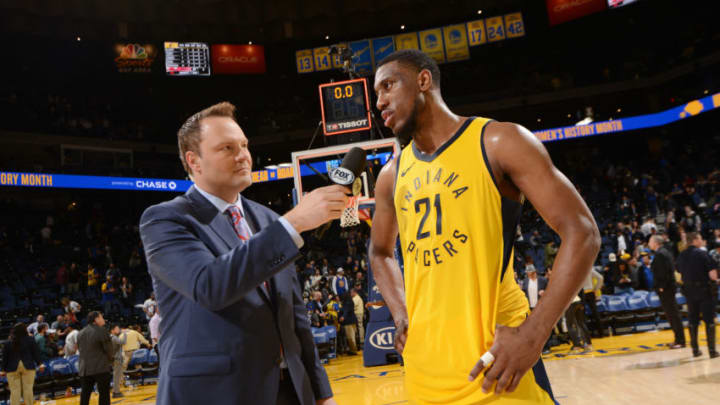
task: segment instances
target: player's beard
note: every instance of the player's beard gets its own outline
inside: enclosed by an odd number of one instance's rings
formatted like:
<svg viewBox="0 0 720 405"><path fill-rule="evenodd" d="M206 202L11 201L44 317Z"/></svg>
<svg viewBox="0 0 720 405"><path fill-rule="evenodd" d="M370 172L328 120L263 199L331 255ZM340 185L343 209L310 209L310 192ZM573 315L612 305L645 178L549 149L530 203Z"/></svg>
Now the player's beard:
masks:
<svg viewBox="0 0 720 405"><path fill-rule="evenodd" d="M410 116L404 125L397 130L396 137L403 148L410 143L417 128L418 103L415 99L413 106Z"/></svg>

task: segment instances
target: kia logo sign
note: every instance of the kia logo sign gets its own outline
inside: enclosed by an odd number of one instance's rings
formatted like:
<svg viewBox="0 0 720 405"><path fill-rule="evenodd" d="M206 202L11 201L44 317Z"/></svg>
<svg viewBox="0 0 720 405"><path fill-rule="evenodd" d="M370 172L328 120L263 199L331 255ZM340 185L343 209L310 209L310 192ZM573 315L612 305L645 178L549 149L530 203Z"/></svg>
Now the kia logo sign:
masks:
<svg viewBox="0 0 720 405"><path fill-rule="evenodd" d="M214 74L235 74L266 73L266 62L265 58L264 47L259 45L242 45L216 44L211 46L212 69Z"/></svg>
<svg viewBox="0 0 720 405"><path fill-rule="evenodd" d="M368 339L371 345L376 348L382 350L389 350L394 349L394 337L395 327L392 326L379 329L370 335Z"/></svg>
<svg viewBox="0 0 720 405"><path fill-rule="evenodd" d="M342 167L338 167L333 170L329 173L329 177L334 183L342 185L348 185L352 183L355 179L354 175L351 171L347 169Z"/></svg>

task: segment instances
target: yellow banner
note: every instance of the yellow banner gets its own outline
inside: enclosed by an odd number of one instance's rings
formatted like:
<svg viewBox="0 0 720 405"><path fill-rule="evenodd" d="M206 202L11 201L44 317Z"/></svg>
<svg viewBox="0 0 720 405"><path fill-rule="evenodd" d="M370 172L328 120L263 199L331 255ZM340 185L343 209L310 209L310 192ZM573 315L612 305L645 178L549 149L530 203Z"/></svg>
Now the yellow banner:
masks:
<svg viewBox="0 0 720 405"><path fill-rule="evenodd" d="M521 37L525 35L524 21L520 12L504 15L505 29L507 38L514 38Z"/></svg>
<svg viewBox="0 0 720 405"><path fill-rule="evenodd" d="M313 57L315 65L315 71L323 71L332 69L332 65L331 58L329 54L329 47L321 47L313 49Z"/></svg>
<svg viewBox="0 0 720 405"><path fill-rule="evenodd" d="M469 59L470 57L465 23L448 26L443 28L444 39L447 61L450 62Z"/></svg>
<svg viewBox="0 0 720 405"><path fill-rule="evenodd" d="M313 59L312 50L300 50L296 52L296 61L297 69L298 73L309 73L314 71Z"/></svg>
<svg viewBox="0 0 720 405"><path fill-rule="evenodd" d="M442 31L440 28L436 28L419 32L421 50L439 63L445 63L445 55L442 35Z"/></svg>
<svg viewBox="0 0 720 405"><path fill-rule="evenodd" d="M413 49L418 50L420 49L418 39L418 32L413 32L411 33L406 33L397 35L394 37L395 45L396 50L407 49Z"/></svg>
<svg viewBox="0 0 720 405"><path fill-rule="evenodd" d="M503 17L493 17L485 19L486 30L488 42L493 42L500 41L505 39L505 30L503 21Z"/></svg>
<svg viewBox="0 0 720 405"><path fill-rule="evenodd" d="M337 54L333 55L332 56L332 62L333 68L334 68L338 69L343 67L343 62L342 62L340 57L340 53ZM336 45L339 50L346 49L348 48L348 44L346 43L341 43Z"/></svg>
<svg viewBox="0 0 720 405"><path fill-rule="evenodd" d="M485 27L485 20L475 20L467 23L468 42L470 46L476 46L484 44L487 42Z"/></svg>

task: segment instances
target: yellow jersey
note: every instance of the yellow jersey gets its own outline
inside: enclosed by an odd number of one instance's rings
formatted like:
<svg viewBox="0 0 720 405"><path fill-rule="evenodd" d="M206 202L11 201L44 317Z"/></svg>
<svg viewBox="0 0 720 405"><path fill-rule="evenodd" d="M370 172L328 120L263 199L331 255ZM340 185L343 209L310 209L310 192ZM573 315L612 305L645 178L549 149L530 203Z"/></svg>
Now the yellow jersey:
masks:
<svg viewBox="0 0 720 405"><path fill-rule="evenodd" d="M518 327L529 314L529 306L524 294L515 281L513 271L513 242L522 207L520 203L503 197L497 188L483 145L483 132L490 119L470 117L450 139L431 155L420 152L413 141L403 149L398 160L394 196L404 267L406 301L409 319L408 339L404 351L406 389L414 404L502 404L555 403L541 362L524 376L515 392L498 396L481 392L482 374L473 382L468 382L468 375L478 360L492 346L496 324Z"/></svg>

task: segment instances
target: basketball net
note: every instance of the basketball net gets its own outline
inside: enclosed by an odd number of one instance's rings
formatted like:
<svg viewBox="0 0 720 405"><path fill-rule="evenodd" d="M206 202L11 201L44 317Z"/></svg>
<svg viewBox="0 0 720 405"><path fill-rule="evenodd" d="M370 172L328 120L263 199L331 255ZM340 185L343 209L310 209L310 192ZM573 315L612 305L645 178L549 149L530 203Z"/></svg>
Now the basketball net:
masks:
<svg viewBox="0 0 720 405"><path fill-rule="evenodd" d="M360 196L356 195L349 198L348 203L342 214L340 219L340 223L341 227L349 227L358 225L360 222L358 211L359 204L359 200Z"/></svg>

